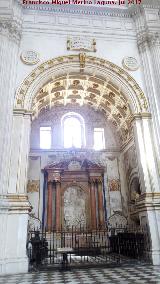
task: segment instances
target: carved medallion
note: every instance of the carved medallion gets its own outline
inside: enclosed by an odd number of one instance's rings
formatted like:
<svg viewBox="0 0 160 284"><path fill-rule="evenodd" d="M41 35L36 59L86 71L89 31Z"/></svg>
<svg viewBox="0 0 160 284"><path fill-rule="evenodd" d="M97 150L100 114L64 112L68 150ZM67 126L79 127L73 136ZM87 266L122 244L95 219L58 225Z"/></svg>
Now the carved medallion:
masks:
<svg viewBox="0 0 160 284"><path fill-rule="evenodd" d="M132 57L126 57L122 60L122 64L124 68L130 71L134 71L138 70L139 66L139 64L136 58Z"/></svg>
<svg viewBox="0 0 160 284"><path fill-rule="evenodd" d="M30 50L25 50L27 51L23 51L21 54L21 58L22 62L29 65L33 65L38 63L40 59L39 60L39 55L36 51Z"/></svg>

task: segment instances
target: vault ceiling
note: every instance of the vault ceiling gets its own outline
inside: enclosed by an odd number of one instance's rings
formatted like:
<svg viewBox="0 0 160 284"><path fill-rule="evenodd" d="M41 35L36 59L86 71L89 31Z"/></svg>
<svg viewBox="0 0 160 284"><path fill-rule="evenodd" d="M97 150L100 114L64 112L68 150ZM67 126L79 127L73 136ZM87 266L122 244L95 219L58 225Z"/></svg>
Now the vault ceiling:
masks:
<svg viewBox="0 0 160 284"><path fill-rule="evenodd" d="M32 109L35 117L45 109L50 109L54 106L67 105L88 105L96 109L100 109L106 116L109 121L112 121L122 140L125 141L129 139L131 132L131 110L129 106L129 103L124 96L119 88L115 86L112 82L84 74L80 75L74 74L76 75L69 75L61 77L57 79L51 80L42 87L36 95L33 101Z"/></svg>

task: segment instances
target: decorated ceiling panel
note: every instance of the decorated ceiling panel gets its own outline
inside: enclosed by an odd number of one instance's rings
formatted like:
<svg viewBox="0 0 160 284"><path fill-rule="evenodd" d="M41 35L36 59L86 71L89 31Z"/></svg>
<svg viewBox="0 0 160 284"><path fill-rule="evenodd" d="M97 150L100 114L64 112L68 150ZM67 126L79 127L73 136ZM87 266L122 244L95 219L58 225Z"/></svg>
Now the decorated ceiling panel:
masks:
<svg viewBox="0 0 160 284"><path fill-rule="evenodd" d="M111 81L87 75L68 74L68 75L60 77L56 79L48 81L39 91L36 95L33 101L32 110L33 108L34 117L37 117L39 113L46 109L50 109L54 106L64 105L89 105L96 109L103 111L109 121L110 120L115 125L121 137L123 136L123 141L129 138L131 129L130 124L132 114L129 105L129 103L123 94L121 89L111 82Z"/></svg>

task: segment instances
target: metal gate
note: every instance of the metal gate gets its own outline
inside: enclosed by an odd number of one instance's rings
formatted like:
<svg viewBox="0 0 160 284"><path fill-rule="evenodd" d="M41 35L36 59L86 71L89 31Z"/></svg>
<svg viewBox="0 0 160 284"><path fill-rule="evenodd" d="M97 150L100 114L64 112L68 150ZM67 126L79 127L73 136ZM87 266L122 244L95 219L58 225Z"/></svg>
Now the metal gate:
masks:
<svg viewBox="0 0 160 284"><path fill-rule="evenodd" d="M143 230L140 228L124 228L120 227L112 228L104 228L93 230L80 227L72 227L72 229L68 231L64 230L48 232L45 230L40 231L38 230L30 231L28 236L27 249L29 259L30 269L39 268L54 268L69 269L75 267L84 267L99 266L127 264L133 263L138 261L143 262L149 262L150 240L147 230Z"/></svg>

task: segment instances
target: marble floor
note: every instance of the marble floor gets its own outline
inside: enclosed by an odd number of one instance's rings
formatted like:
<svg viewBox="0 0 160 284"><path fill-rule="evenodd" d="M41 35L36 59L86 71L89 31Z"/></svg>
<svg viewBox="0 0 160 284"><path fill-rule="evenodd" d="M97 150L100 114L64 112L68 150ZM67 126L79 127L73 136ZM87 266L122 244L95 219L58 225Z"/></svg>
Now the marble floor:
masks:
<svg viewBox="0 0 160 284"><path fill-rule="evenodd" d="M45 283L54 284L60 284L67 283L78 284L82 283L89 284L98 284L96 283L113 284L115 283L120 284L129 284L134 283L138 284L143 283L149 284L150 283L160 283L160 267L157 266L155 267L148 265L144 266L140 265L135 265L131 266L126 266L111 268L102 268L80 269L76 269L69 271L51 271L31 272L26 274L10 275L0 277L0 284L41 284Z"/></svg>

